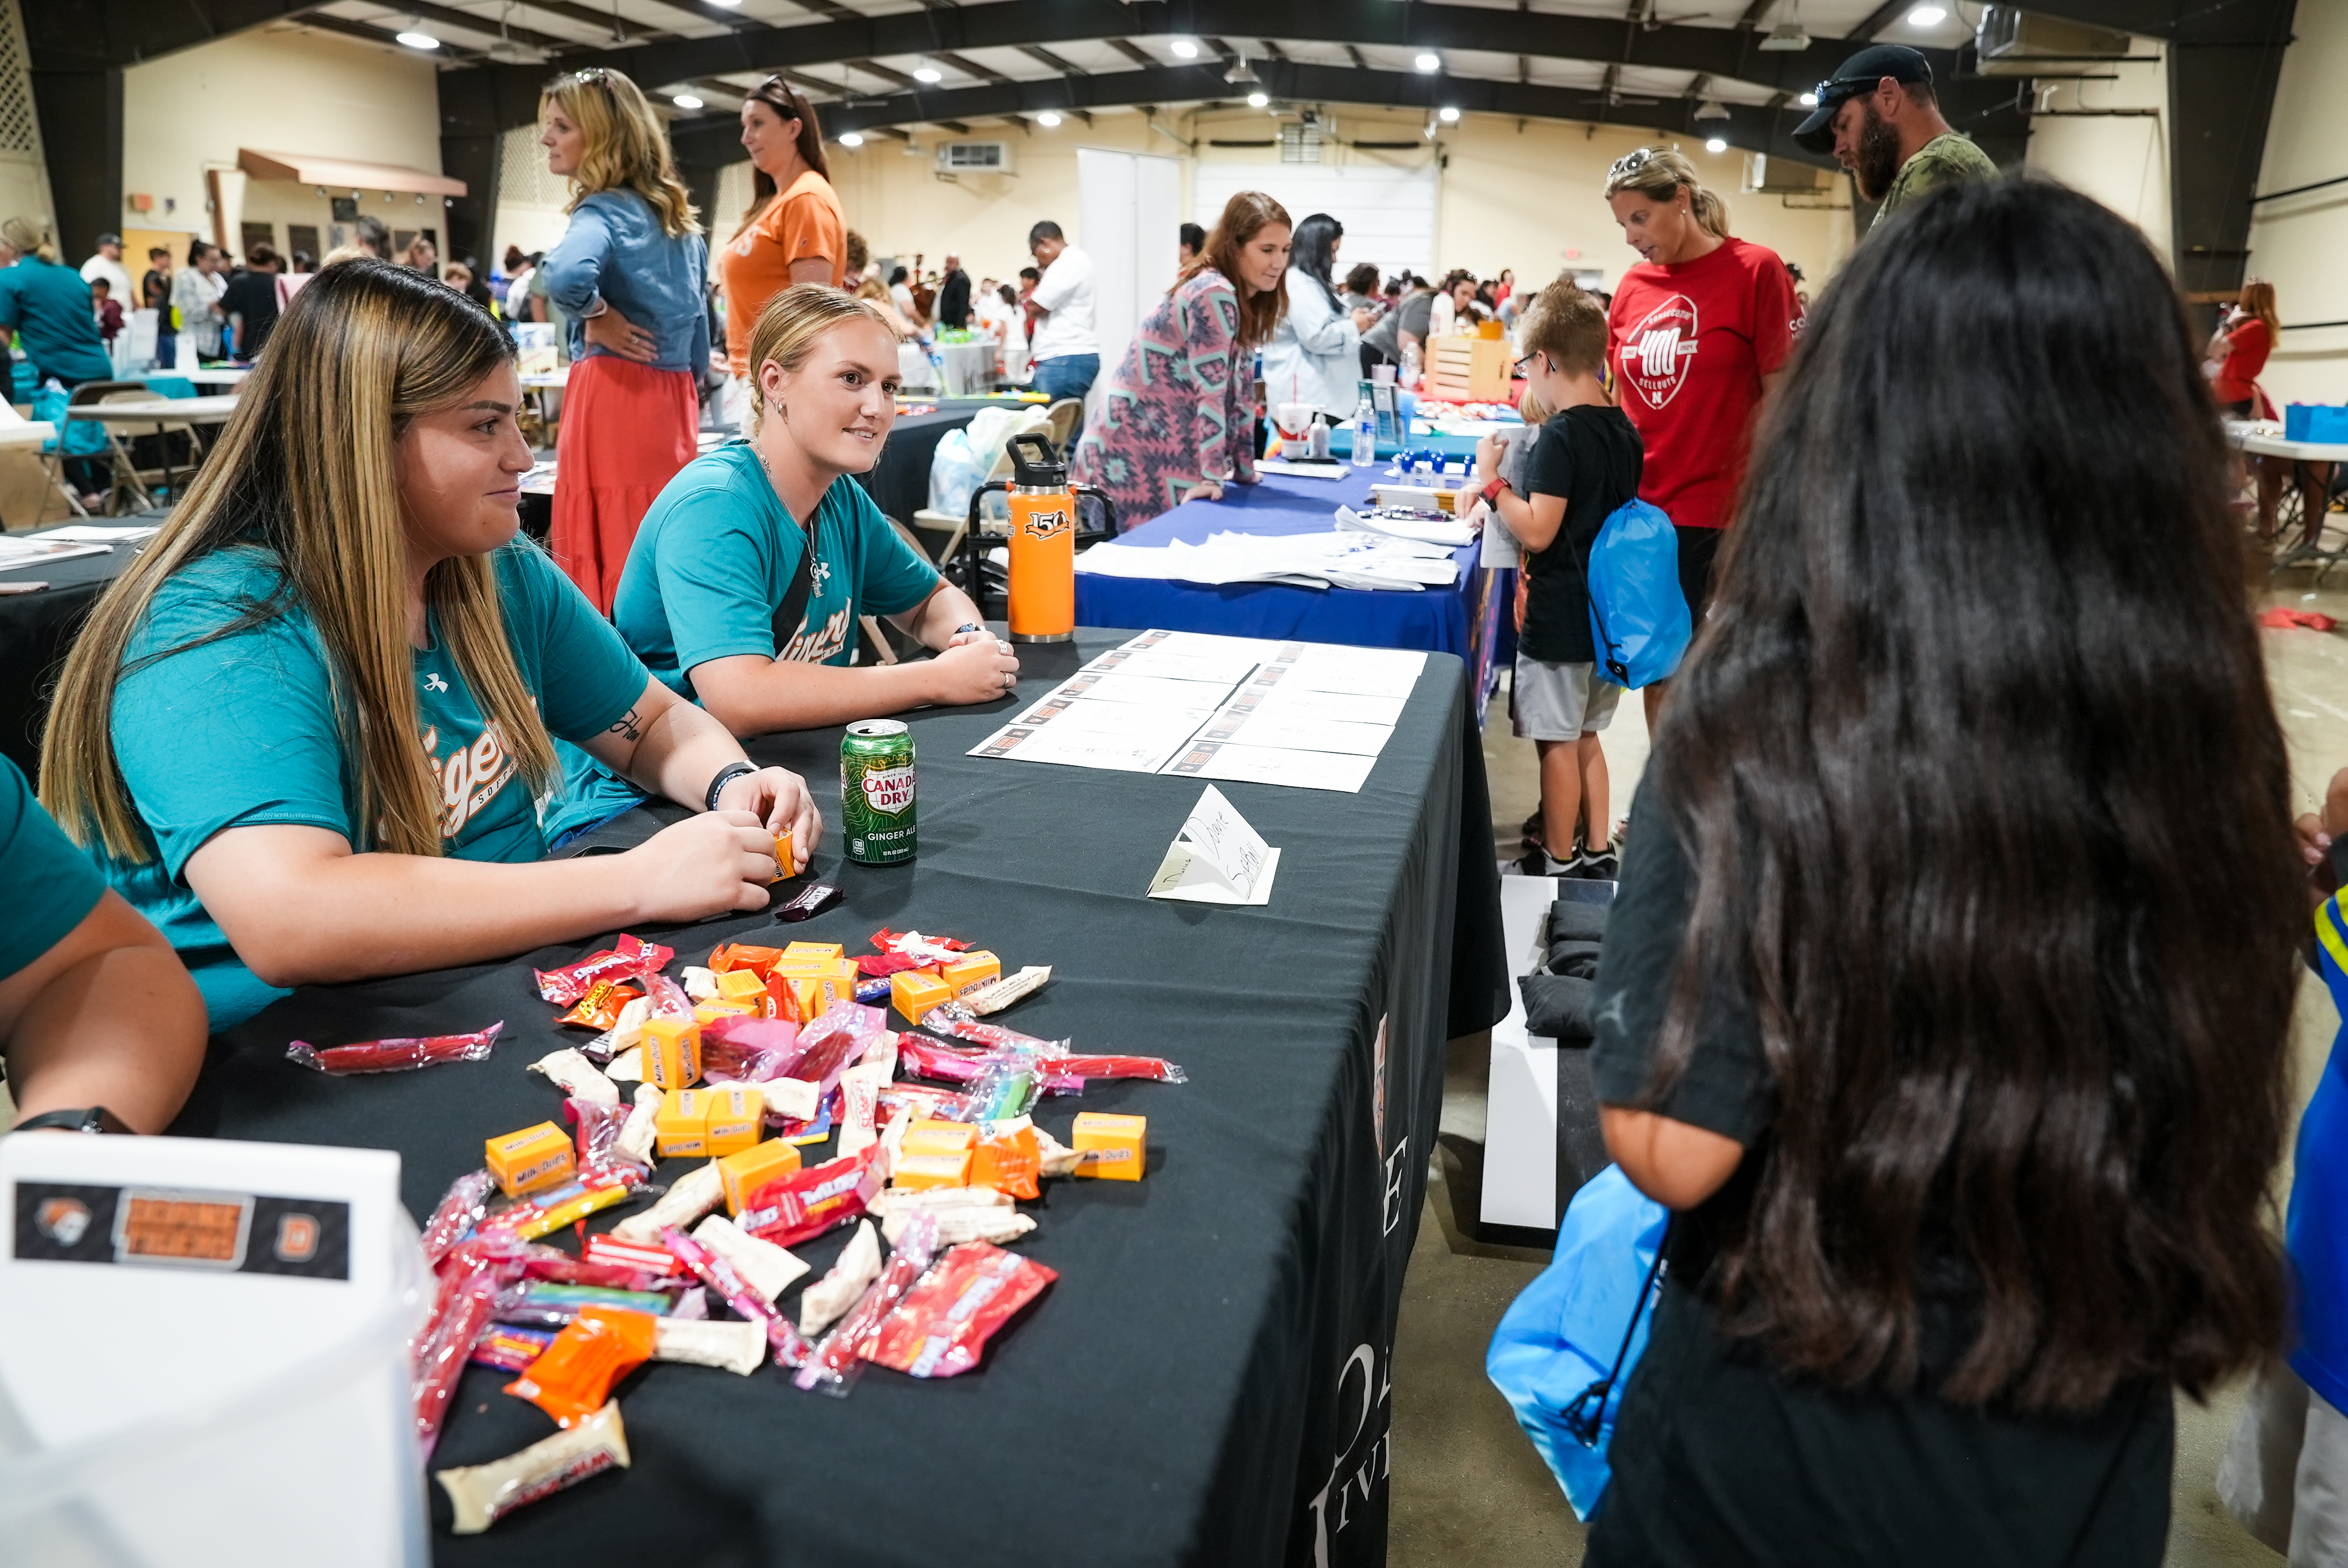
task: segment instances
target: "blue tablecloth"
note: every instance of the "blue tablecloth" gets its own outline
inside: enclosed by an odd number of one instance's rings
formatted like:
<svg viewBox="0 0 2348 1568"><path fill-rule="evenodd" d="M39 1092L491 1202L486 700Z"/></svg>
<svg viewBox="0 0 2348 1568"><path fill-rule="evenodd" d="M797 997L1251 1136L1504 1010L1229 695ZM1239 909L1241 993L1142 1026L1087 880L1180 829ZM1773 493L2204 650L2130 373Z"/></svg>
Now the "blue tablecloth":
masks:
<svg viewBox="0 0 2348 1568"><path fill-rule="evenodd" d="M1312 589L1263 583L1217 586L1077 573L1076 623L1097 627L1147 628L1440 651L1470 658L1472 632L1481 620L1477 546L1456 551L1460 578L1453 585L1417 592ZM1162 548L1177 539L1197 544L1217 531L1274 535L1330 531L1338 504L1365 506L1383 465L1334 481L1266 475L1256 486L1232 485L1225 500L1189 502L1129 531L1119 542L1121 547Z"/></svg>

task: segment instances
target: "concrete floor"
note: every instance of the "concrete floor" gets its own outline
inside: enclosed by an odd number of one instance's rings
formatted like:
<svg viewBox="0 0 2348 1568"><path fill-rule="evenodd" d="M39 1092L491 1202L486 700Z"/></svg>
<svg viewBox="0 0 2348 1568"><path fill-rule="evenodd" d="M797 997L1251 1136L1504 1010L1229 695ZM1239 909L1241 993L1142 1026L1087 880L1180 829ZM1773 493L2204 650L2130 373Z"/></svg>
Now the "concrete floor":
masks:
<svg viewBox="0 0 2348 1568"><path fill-rule="evenodd" d="M1443 1136L1406 1286L1395 1350L1390 1562L1395 1568L1496 1568L1531 1563L1570 1565L1581 1561L1584 1530L1483 1371L1484 1350L1503 1311L1547 1262L1542 1255L1469 1240L1453 1214L1451 1194L1471 1183L1484 1122L1484 1040L1456 1041L1447 1067ZM2261 630L2271 684L2291 750L2297 811L2315 810L2331 773L2348 764L2348 569L2319 589L2303 569L2269 581L2253 568L2251 605L2322 610L2344 623L2338 632ZM2219 1390L2206 1407L2179 1398L2168 1568L2280 1568L2284 1558L2256 1541L2221 1506L2213 1489L2219 1463L2242 1401L2242 1386ZM1509 735L1504 694L1496 700L1484 741L1498 856L1517 856L1519 826L1539 802L1532 745ZM2340 1021L2320 980L2305 979L2295 1035L2296 1105L2311 1094ZM1605 737L1612 785L1612 817L1625 815L1649 743L1639 703L1626 700ZM2276 1191L2288 1191L2287 1163ZM1471 1225L1475 1204L1460 1203Z"/></svg>

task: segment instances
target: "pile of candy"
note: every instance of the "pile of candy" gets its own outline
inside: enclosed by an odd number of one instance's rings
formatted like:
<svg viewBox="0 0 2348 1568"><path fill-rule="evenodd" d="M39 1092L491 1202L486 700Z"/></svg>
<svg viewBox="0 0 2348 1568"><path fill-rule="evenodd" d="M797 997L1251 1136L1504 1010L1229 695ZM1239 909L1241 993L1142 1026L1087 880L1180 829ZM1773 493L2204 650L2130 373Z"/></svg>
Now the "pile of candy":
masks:
<svg viewBox="0 0 2348 1568"><path fill-rule="evenodd" d="M884 929L853 959L838 944L725 945L671 979L672 949L631 938L535 979L562 1023L598 1032L530 1065L564 1092L569 1132L551 1121L486 1140L484 1167L455 1181L424 1230L438 1286L433 1312L414 1347L417 1430L428 1455L469 1360L514 1372L504 1391L540 1405L563 1430L492 1464L438 1471L461 1534L630 1459L613 1388L644 1360L688 1361L749 1376L768 1356L798 1389L845 1397L866 1362L926 1379L977 1367L987 1341L1056 1278L1056 1271L1003 1248L1037 1227L1016 1205L1054 1176L1141 1180L1146 1163L1145 1117L1081 1112L1065 1145L1030 1118L1043 1097L1077 1095L1093 1078L1185 1081L1181 1068L1157 1058L1082 1053L988 1020L1049 981L1048 967L1004 974L995 956L953 938ZM476 1033L321 1049L295 1041L288 1058L329 1074L393 1071L488 1056L502 1023ZM830 1270L802 1287L794 1315L780 1297L812 1270L788 1250L850 1224L855 1230ZM586 1215L658 1192L657 1201L603 1234L583 1235ZM656 1160L706 1159L662 1188L650 1184ZM576 1224L584 1238L576 1255L543 1240ZM805 1165L801 1149L830 1141L831 1158ZM887 1028L891 1006L911 1028Z"/></svg>

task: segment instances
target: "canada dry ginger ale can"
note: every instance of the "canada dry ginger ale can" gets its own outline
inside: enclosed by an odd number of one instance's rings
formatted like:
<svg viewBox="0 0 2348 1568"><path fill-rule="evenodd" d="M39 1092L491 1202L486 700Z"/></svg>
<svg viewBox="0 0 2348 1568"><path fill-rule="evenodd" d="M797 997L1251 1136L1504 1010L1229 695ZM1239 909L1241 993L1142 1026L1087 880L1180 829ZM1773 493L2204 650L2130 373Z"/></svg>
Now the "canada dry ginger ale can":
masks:
<svg viewBox="0 0 2348 1568"><path fill-rule="evenodd" d="M867 721L848 725L843 738L840 757L840 794L848 858L863 865L890 865L913 861L917 849L915 747L907 724L899 721Z"/></svg>

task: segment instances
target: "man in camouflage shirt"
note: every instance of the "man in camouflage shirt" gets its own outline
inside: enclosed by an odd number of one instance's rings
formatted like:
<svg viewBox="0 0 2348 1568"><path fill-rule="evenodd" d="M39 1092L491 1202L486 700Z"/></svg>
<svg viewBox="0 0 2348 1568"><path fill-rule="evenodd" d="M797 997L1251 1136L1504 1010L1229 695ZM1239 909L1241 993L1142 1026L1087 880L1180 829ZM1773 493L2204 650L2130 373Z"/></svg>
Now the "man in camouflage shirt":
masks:
<svg viewBox="0 0 2348 1568"><path fill-rule="evenodd" d="M1855 55L1817 88L1818 107L1794 133L1797 143L1812 151L1831 152L1854 177L1861 197L1880 203L1874 220L1878 223L1909 200L1943 184L1996 178L1996 166L1969 138L1952 129L1939 110L1929 63L1919 51L1900 46L1876 46Z"/></svg>

